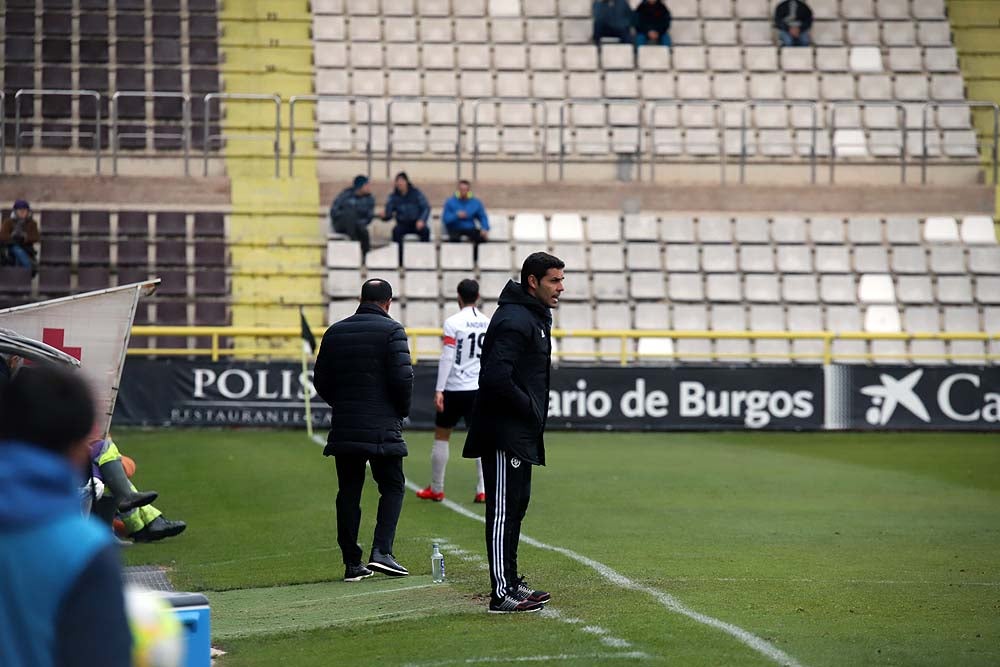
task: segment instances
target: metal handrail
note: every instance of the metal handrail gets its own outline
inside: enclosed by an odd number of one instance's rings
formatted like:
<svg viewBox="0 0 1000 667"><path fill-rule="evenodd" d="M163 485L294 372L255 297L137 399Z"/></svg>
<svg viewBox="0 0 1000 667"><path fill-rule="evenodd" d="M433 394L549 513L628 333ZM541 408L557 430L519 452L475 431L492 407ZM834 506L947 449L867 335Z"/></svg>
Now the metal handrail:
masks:
<svg viewBox="0 0 1000 667"><path fill-rule="evenodd" d="M727 165L725 141L725 121L722 102L718 100L693 100L671 98L653 101L650 110L650 176L651 181L655 181L656 149L657 144L655 138L657 113L660 108L676 107L680 116L685 106L700 107L710 106L716 112L716 125L719 137L719 153L721 185L726 185L726 169Z"/></svg>
<svg viewBox="0 0 1000 667"><path fill-rule="evenodd" d="M970 360L1000 360L1000 353L987 353L980 355L963 353L949 354L840 353L833 351L833 342L837 340L875 341L880 340L912 341L921 340L956 341L983 341L1000 340L1000 332L965 332L943 333L914 332L882 333L839 331L790 332L786 331L738 331L614 330L576 330L556 329L551 332L554 338L618 339L622 342L618 353L593 352L581 353L554 351L556 358L579 356L601 358L614 355L624 367L631 359L664 358L676 359L709 357L713 360L734 358L769 359L820 359L827 365L839 359L872 359L876 358ZM222 356L242 355L246 356L273 355L276 348L247 348L225 349L220 347L220 338L228 337L283 338L297 341L301 334L301 328L284 328L215 326L134 326L131 334L136 337L161 336L186 336L211 337L210 348L129 348L128 355L193 356L210 356L214 362ZM667 338L679 340L814 340L823 342L822 352L799 352L777 353L753 352L710 352L647 354L628 350L628 341L643 338ZM406 328L415 363L421 351L416 349L416 341L419 336L440 337L441 328ZM324 333L320 328L312 331L318 337Z"/></svg>
<svg viewBox="0 0 1000 667"><path fill-rule="evenodd" d="M6 157L6 106L5 102L6 98L6 92L0 89L0 173L5 173Z"/></svg>
<svg viewBox="0 0 1000 667"><path fill-rule="evenodd" d="M184 170L185 176L190 176L190 154L191 102L190 95L183 93L171 92L119 91L112 94L110 114L111 120L111 142L113 175L118 175L118 153L120 149L120 142L121 138L145 137L145 133L119 133L118 128L118 102L120 98L165 99L182 99L182 129L181 134L172 134L160 135L161 138L180 138L184 157Z"/></svg>
<svg viewBox="0 0 1000 667"><path fill-rule="evenodd" d="M746 134L748 127L748 112L761 106L776 107L791 107L802 106L811 108L811 125L810 160L811 184L817 184L817 148L819 108L819 103L815 101L803 100L748 100L741 110L741 146L740 183L744 185L747 159L747 149ZM793 134L792 147L797 145Z"/></svg>
<svg viewBox="0 0 1000 667"><path fill-rule="evenodd" d="M998 178L1000 174L1000 162L998 162L998 142L1000 142L1000 103L985 101L942 101L938 102L927 102L922 109L921 142L921 184L927 184L928 152L927 139L929 112L932 108L936 110L941 107L965 107L970 109L977 108L990 108L993 113L993 137L991 155L993 170L993 185L1000 185ZM979 148L978 135L977 136L977 152Z"/></svg>
<svg viewBox="0 0 1000 667"><path fill-rule="evenodd" d="M636 110L638 138L635 154L637 165L638 182L642 180L641 160L642 156L643 125L642 121L643 111L643 102L637 99L619 98L573 98L562 102L563 106L568 109L572 118L572 109L577 106L602 106L605 110L605 127L610 130L615 126L607 121L607 115L612 106L634 106ZM575 119L573 119L573 129L577 127ZM561 131L560 136L561 145L564 138ZM563 150L560 154L562 162Z"/></svg>
<svg viewBox="0 0 1000 667"><path fill-rule="evenodd" d="M543 180L547 182L548 162L548 103L559 104L560 112L560 181L562 177L562 162L564 154L564 149L562 140L563 128L563 116L562 112L564 101L549 100L533 97L499 97L495 96L477 98L473 100L461 100L460 115L466 104L471 101L473 105L472 128L472 171L473 180L478 179L479 147L478 137L479 121L479 109L483 103L493 105L506 103L517 104L531 104L533 115L539 105L543 110L542 117L543 123L541 147L541 156L543 175Z"/></svg>
<svg viewBox="0 0 1000 667"><path fill-rule="evenodd" d="M390 178L393 147L393 131L392 108L395 103L416 103L422 106L432 103L454 104L456 108L456 132L455 141L456 179L461 178L461 117L463 102L453 97L437 96L404 96L390 98L387 103L386 112L387 147L385 164L386 178Z"/></svg>
<svg viewBox="0 0 1000 667"><path fill-rule="evenodd" d="M857 107L862 114L867 107L892 107L897 109L898 129L901 138L899 155L901 172L900 179L901 184L906 184L906 139L907 113L905 105L899 101L853 100L855 101L841 100L831 102L828 108L830 119L829 128L830 150L829 175L829 184L835 184L835 168L837 152L835 141L835 133L837 129L837 109L847 107Z"/></svg>
<svg viewBox="0 0 1000 667"><path fill-rule="evenodd" d="M95 98L95 114L94 118L95 132L78 132L78 136L91 136L94 140L95 168L97 174L101 173L101 113L100 106L101 94L96 91L87 89L75 90L51 89L20 89L15 94L15 171L20 173L21 147L21 141L22 137L20 100L22 95L37 95L41 96L50 95L78 97L85 96ZM66 132L50 132L40 131L38 136L67 136Z"/></svg>
<svg viewBox="0 0 1000 667"><path fill-rule="evenodd" d="M257 94L253 93L219 93L209 93L204 96L204 134L203 153L204 165L203 172L204 176L208 176L209 167L210 145L215 140L223 138L225 134L212 135L210 128L210 105L213 100L263 101L273 102L275 111L273 146L275 167L274 178L280 178L280 159L281 113L282 99L280 95ZM246 139L270 139L269 136L242 132L233 134Z"/></svg>
<svg viewBox="0 0 1000 667"><path fill-rule="evenodd" d="M367 130L366 151L367 166L366 175L370 177L372 172L372 148L371 143L372 131L372 105L369 98L337 95L294 95L289 100L289 142L288 173L290 177L294 175L294 163L296 147L295 107L300 102L341 101L356 105L360 103L365 105L367 112ZM313 142L317 141L317 133L313 131Z"/></svg>

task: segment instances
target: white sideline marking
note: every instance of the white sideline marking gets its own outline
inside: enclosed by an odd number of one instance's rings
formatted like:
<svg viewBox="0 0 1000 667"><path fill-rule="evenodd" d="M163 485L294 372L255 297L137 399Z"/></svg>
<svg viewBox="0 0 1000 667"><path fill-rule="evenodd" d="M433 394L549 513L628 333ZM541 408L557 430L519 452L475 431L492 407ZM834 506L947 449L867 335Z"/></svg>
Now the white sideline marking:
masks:
<svg viewBox="0 0 1000 667"><path fill-rule="evenodd" d="M1000 587L1000 582L994 581L981 582L977 581L951 581L899 580L857 579L833 580L821 580L806 578L746 578L724 577L676 577L667 579L667 581L682 583L704 581L731 583L760 583L765 582L788 583L799 583L833 585L854 584L892 586L961 586Z"/></svg>
<svg viewBox="0 0 1000 667"><path fill-rule="evenodd" d="M620 653L561 654L512 657L493 657L471 658L460 660L449 660L424 663L405 663L403 667L424 667L444 665L494 663L524 663L577 660L610 659L648 659L647 655L640 652L624 652Z"/></svg>
<svg viewBox="0 0 1000 667"><path fill-rule="evenodd" d="M781 665L788 667L804 667L797 660L766 640L740 627L689 608L670 594L637 582L619 573L605 564L565 548L551 545L522 534L521 541L537 548L558 553L594 570L606 580L622 588L646 593L654 598L667 609L704 625L717 629L734 638L753 650ZM445 499L440 503L455 512L485 524L483 517L452 501ZM406 487L416 491L421 488L407 480Z"/></svg>
<svg viewBox="0 0 1000 667"><path fill-rule="evenodd" d="M433 538L443 548L447 548L448 552L466 562L476 564L484 569L489 569L481 555L470 552L455 545L445 538ZM580 630L597 636L604 645L615 648L628 648L632 646L630 642L611 635L607 629L599 626L586 626ZM571 625L578 625L584 622L580 619L563 615L559 610L547 605L539 614L544 617ZM650 656L641 654L646 657Z"/></svg>

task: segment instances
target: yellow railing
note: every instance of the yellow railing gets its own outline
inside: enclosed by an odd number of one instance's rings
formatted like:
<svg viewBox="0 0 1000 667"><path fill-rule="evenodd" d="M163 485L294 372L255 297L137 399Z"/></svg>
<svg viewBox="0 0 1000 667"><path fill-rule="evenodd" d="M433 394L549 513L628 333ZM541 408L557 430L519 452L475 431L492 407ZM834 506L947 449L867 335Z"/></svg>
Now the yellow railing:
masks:
<svg viewBox="0 0 1000 667"><path fill-rule="evenodd" d="M1000 361L1000 353L972 354L950 354L834 353L833 341L987 341L1000 340L1000 332L924 333L814 332L679 331L663 330L556 330L552 332L554 338L616 339L621 342L618 351L573 352L556 349L554 356L561 359L581 358L607 360L616 360L623 366L634 360L657 359L662 360L709 359L716 361L731 359L774 360L821 360L824 364L849 360L944 360L949 361L972 360ZM179 348L150 348L130 347L128 354L134 356L188 356L209 357L215 362L222 357L251 358L266 356L273 358L294 358L297 353L301 333L299 328L226 327L194 326L190 327L138 326L133 328L133 340L157 336L210 338L210 345ZM647 354L631 349L630 342L643 338L665 338L677 340L813 340L822 342L822 350L817 352L779 353L741 352L710 352ZM438 350L422 350L417 348L418 337L440 337L442 330L437 328L408 328L411 352L415 361L438 355ZM255 337L287 342L285 346L232 348L222 345L223 339L233 337ZM315 329L314 334L319 339L323 332Z"/></svg>

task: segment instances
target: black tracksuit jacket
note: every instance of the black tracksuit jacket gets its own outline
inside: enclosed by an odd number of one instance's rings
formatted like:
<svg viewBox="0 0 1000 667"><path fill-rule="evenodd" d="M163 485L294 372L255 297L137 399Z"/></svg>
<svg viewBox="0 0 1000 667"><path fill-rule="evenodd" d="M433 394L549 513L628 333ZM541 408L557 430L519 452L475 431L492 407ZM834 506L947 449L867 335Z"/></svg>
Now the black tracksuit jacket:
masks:
<svg viewBox="0 0 1000 667"><path fill-rule="evenodd" d="M324 335L315 365L314 384L319 394L332 408L332 423L324 455L355 454L386 456L407 456L407 448L402 433L402 422L409 414L414 376L405 329L376 304L363 303L354 315L332 325Z"/></svg>
<svg viewBox="0 0 1000 667"><path fill-rule="evenodd" d="M544 434L549 402L551 347L551 314L549 309L525 291L519 283L510 281L501 294L498 308L489 325L482 351L478 393L471 424L463 453L465 458L478 458L500 449L530 464L545 465Z"/></svg>

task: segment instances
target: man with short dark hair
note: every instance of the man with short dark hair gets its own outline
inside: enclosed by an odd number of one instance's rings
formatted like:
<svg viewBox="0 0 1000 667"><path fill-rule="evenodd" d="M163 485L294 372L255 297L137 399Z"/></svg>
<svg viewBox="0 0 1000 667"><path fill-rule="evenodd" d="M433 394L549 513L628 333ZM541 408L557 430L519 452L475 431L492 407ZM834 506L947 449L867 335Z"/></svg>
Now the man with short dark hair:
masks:
<svg viewBox="0 0 1000 667"><path fill-rule="evenodd" d="M529 503L532 465L545 465L544 432L548 409L551 355L551 309L557 307L563 290L564 262L548 253L537 252L523 262L520 285L510 280L501 294L498 309L491 320L482 351L479 390L463 455L467 458L481 457L486 489L486 541L492 589L489 611L493 613L538 612L551 597L548 593L532 589L518 574L517 555L521 524Z"/></svg>
<svg viewBox="0 0 1000 667"><path fill-rule="evenodd" d="M472 412L478 390L480 357L490 319L476 307L479 300L479 285L475 280L465 279L460 282L457 288L460 311L447 319L443 327L442 350L438 368L436 391L434 400L436 411L434 441L431 456L432 469L431 484L416 493L418 498L440 502L445 499L444 488L445 471L449 457L449 441L452 430L463 419L468 429L472 420ZM474 503L485 503L485 490L481 461L476 458L477 484Z"/></svg>
<svg viewBox="0 0 1000 667"><path fill-rule="evenodd" d="M330 213L331 225L335 232L347 235L350 239L359 241L363 257L369 252L371 245L370 236L368 228L374 217L375 211L375 201L372 195L368 178L363 175L357 175L351 186L342 191L336 198L331 206Z"/></svg>
<svg viewBox="0 0 1000 667"><path fill-rule="evenodd" d="M0 455L5 463L0 469L0 572L0 659L5 667L66 667L99 664L110 667L131 666L131 636L125 612L121 566L111 532L95 520L82 517L79 489L89 454L87 437L92 428L97 407L82 377L69 371L38 365L20 369L0 395Z"/></svg>
<svg viewBox="0 0 1000 667"><path fill-rule="evenodd" d="M463 179L458 182L457 190L454 195L448 198L444 204L442 214L442 221L450 242L458 242L465 238L470 239L474 244L474 258L478 261L478 248L479 244L488 240L490 227L486 210L482 202L471 193L471 183L467 180Z"/></svg>
<svg viewBox="0 0 1000 667"><path fill-rule="evenodd" d="M808 47L811 43L810 32L813 21L813 14L807 3L803 0L784 0L777 5L774 15L774 24L778 31L779 39L782 45L788 47Z"/></svg>
<svg viewBox="0 0 1000 667"><path fill-rule="evenodd" d="M324 335L315 365L314 385L318 393L332 407L332 421L324 456L335 456L339 488L336 500L338 540L345 566L345 581L360 581L378 571L390 576L406 576L409 572L393 557L393 543L404 496L405 479L401 460L408 454L401 425L409 413L414 376L405 329L388 315L392 300L392 287L382 279L370 279L362 286L360 306L354 315L332 325ZM362 547L357 543L361 517L360 501L366 473L366 463L370 465L380 496L373 542L367 567L361 563Z"/></svg>

